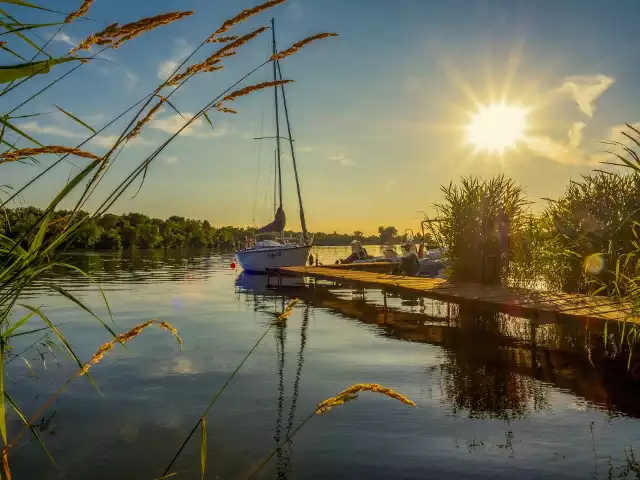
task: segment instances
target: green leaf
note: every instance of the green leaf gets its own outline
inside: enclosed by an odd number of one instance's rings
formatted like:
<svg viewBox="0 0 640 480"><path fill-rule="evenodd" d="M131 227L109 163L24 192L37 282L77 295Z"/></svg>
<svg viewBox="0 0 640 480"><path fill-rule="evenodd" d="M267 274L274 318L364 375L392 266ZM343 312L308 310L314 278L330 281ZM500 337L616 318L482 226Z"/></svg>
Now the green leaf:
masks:
<svg viewBox="0 0 640 480"><path fill-rule="evenodd" d="M41 219L41 223L37 233L32 240L30 244L29 249L27 253L27 259L36 257L39 250L42 245L48 227L50 216L51 218L51 212L49 212Z"/></svg>
<svg viewBox="0 0 640 480"><path fill-rule="evenodd" d="M69 112L56 105L53 105L60 111L68 116L75 121L95 134L96 133L95 129L90 126Z"/></svg>
<svg viewBox="0 0 640 480"><path fill-rule="evenodd" d="M4 395L11 405L24 424L30 429L32 433L38 441L47 456L56 467L58 467L52 456L44 444L41 438L33 426L28 420L16 403L9 395L6 391Z"/></svg>
<svg viewBox="0 0 640 480"><path fill-rule="evenodd" d="M58 58L52 58L48 60L28 63L5 66L0 66L0 83L8 83L24 77L28 77L39 74L47 74L53 66L73 61L79 61L81 57L62 57Z"/></svg>
<svg viewBox="0 0 640 480"><path fill-rule="evenodd" d="M203 417L201 420L201 447L200 451L201 461L201 468L202 480L204 480L205 476L206 465L207 447L207 436L206 423L206 419Z"/></svg>
<svg viewBox="0 0 640 480"><path fill-rule="evenodd" d="M101 323L109 332L115 339L118 335L99 317L90 309L82 302L62 287L58 285L54 284L48 284L47 286L58 293L70 300L78 306L87 312Z"/></svg>
<svg viewBox="0 0 640 480"><path fill-rule="evenodd" d="M62 266L71 269L80 273L92 283L97 286L102 296L110 317L112 323L115 323L109 303L103 290L99 283L88 274L79 268L70 264L63 262L56 262L56 265Z"/></svg>
<svg viewBox="0 0 640 480"><path fill-rule="evenodd" d="M7 443L6 418L4 396L5 398L4 381L4 359L5 355L4 342L0 346L0 388L0 432L5 446Z"/></svg>
<svg viewBox="0 0 640 480"><path fill-rule="evenodd" d="M214 128L213 123L211 121L209 117L206 112L203 112L205 118L210 125L213 130Z"/></svg>
<svg viewBox="0 0 640 480"><path fill-rule="evenodd" d="M11 24L12 26L16 25L20 25L19 27L11 29L5 32L0 33L0 36L8 34L16 33L20 31L30 30L34 29L60 25L64 24L64 22L55 22L57 23L35 24L21 24L19 23L15 24ZM7 24L2 24L7 28L12 28Z"/></svg>
<svg viewBox="0 0 640 480"><path fill-rule="evenodd" d="M34 314L34 312L30 312L22 318L17 322L12 325L4 334L4 338L8 338L12 336L11 334L16 330L25 324Z"/></svg>
<svg viewBox="0 0 640 480"><path fill-rule="evenodd" d="M5 117L0 117L0 123L1 123L25 138L26 138L39 146L43 146L42 144L9 122L7 121Z"/></svg>
<svg viewBox="0 0 640 480"><path fill-rule="evenodd" d="M1 45L0 47L1 49L6 51L18 58L19 58L24 61L27 62L27 59L23 57L17 53L7 47L5 46L7 45Z"/></svg>
<svg viewBox="0 0 640 480"><path fill-rule="evenodd" d="M6 3L25 7L37 9L51 12L51 10L39 6L25 1L23 0L0 0L0 3Z"/></svg>
<svg viewBox="0 0 640 480"><path fill-rule="evenodd" d="M33 312L42 319L45 324L53 331L80 368L81 370L84 365L77 356L67 341L61 333L49 319L44 314L40 309L26 304L18 304L21 306ZM84 374L87 376L95 388L99 391L99 390L93 379L89 373Z"/></svg>

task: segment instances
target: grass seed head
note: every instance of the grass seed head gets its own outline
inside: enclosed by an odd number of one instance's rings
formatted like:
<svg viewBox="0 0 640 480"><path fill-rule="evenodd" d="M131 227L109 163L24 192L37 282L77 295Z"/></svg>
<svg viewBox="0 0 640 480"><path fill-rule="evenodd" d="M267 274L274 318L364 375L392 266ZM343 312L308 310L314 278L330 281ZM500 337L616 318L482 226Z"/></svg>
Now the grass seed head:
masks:
<svg viewBox="0 0 640 480"><path fill-rule="evenodd" d="M255 15L282 3L287 0L270 0L260 5L244 10L239 14L232 18L227 20L209 37L208 42L214 42L218 36L230 30L235 25L242 22Z"/></svg>
<svg viewBox="0 0 640 480"><path fill-rule="evenodd" d="M65 18L64 23L69 23L85 15L95 0L84 0L82 5L74 12L70 14Z"/></svg>
<svg viewBox="0 0 640 480"><path fill-rule="evenodd" d="M43 147L18 149L0 154L0 164L16 161L22 158L30 157L45 154L68 154L101 162L102 158L92 153L80 150L76 148L53 145Z"/></svg>
<svg viewBox="0 0 640 480"><path fill-rule="evenodd" d="M369 391L382 394L386 396L397 400L415 408L416 404L405 396L387 387L384 387L378 384L354 384L338 394L338 395L328 398L316 406L315 414L319 415L327 412L336 406L338 406L348 402L356 398L357 393L365 391Z"/></svg>
<svg viewBox="0 0 640 480"><path fill-rule="evenodd" d="M273 61L280 60L289 56L295 53L302 48L311 43L318 40L330 37L335 37L339 35L336 33L327 33L325 32L308 37L300 41L295 43L287 49L272 55L271 60Z"/></svg>

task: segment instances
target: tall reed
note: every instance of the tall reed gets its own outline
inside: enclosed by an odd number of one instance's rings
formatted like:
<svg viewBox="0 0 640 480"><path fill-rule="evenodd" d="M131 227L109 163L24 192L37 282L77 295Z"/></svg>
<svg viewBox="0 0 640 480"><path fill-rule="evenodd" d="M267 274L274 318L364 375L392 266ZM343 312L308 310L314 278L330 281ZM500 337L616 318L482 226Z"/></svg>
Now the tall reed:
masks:
<svg viewBox="0 0 640 480"><path fill-rule="evenodd" d="M441 202L434 205L439 222L433 224L432 230L438 242L447 249L447 256L450 263L450 279L454 282L475 282L487 284L508 284L510 262L514 259L516 250L515 243L527 222L527 201L523 190L510 179L500 176L489 180L476 177L463 177L458 185L451 184L440 187L445 199Z"/></svg>
<svg viewBox="0 0 640 480"><path fill-rule="evenodd" d="M86 223L98 219L138 180L143 182L152 163L185 129L203 117L211 123L207 113L215 109L221 101L258 69L270 62L269 58L247 73L238 76L238 80L204 102L202 108L188 119L178 132L170 136L150 155L141 159L122 183L96 203L100 206L88 215L81 210L88 200L96 195L96 187L131 139L138 135L163 102L175 107L168 99L187 84L194 71L182 77L170 92L160 93L196 53L206 46L222 39L220 35L240 23L285 1L273 0L245 10L222 24L212 35L208 35L160 85L99 129L95 129L66 109L58 107L64 114L93 133L77 146L46 146L20 128L15 121L36 98L95 58L106 49L116 49L150 30L184 20L194 13L189 11L165 13L145 18L123 25L115 23L89 36L68 54L57 58L47 52L50 42L66 25L74 22L86 15L93 2L84 0L76 10L65 15L65 21L49 39L38 44L40 36L28 38L33 32L50 27L52 22L29 24L29 32L23 33L22 27L6 32L3 41L25 43L36 50L29 61L15 52L15 63L3 64L0 70L0 84L4 84L0 97L10 94L18 98L23 91L23 85L38 75L53 75L63 63L75 63L74 67L34 93L26 91L16 107L0 115L0 142L4 149L0 154L0 164L28 159L38 162L38 156L47 154L58 156L42 172L0 202L1 209L31 188L72 155L79 158L79 170L59 192L54 192L48 206L35 216L19 238L0 237L0 359L5 358L12 339L19 329L36 320L42 321L69 353L85 376L92 381L89 371L92 361L86 363L80 360L67 340L42 309L20 302L23 292L38 280L54 293L67 299L103 325L113 339L104 345L96 361L117 343L124 344L131 336L117 334L108 323L54 280L40 280L43 274L57 268L66 268L86 276L83 271L65 261L65 252ZM104 156L95 155L86 147L87 143L129 112L135 114ZM0 432L2 439L2 464L5 478L10 476L9 455L16 442L7 439L5 402L0 401ZM73 208L62 220L53 216L60 203L72 196L78 199ZM10 405L46 451L44 444L30 422L14 401ZM30 2L8 2L19 12L42 8ZM11 398L4 385L4 362L0 360L0 398ZM29 147L17 147L4 136L9 131ZM254 37L238 43L239 37L234 37L233 51L225 50L227 54L232 54ZM14 313L18 305L28 311L22 318L15 318ZM16 24L22 23L0 8L2 14ZM159 322L160 327L177 334L173 326ZM158 97L161 101L149 110L150 103ZM56 222L55 235L50 235L52 223ZM133 332L135 336L151 323ZM262 88L258 84L245 93ZM103 293L104 300L110 315L109 305ZM93 45L95 50L84 56ZM48 407L46 402L39 411ZM47 60L37 60L41 55Z"/></svg>

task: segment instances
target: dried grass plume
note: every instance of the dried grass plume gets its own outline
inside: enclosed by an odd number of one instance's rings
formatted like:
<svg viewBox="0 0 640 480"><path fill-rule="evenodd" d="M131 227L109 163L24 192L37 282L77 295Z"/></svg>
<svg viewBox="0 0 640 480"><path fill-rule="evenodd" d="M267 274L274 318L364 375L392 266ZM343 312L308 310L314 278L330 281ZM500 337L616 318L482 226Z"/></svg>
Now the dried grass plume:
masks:
<svg viewBox="0 0 640 480"><path fill-rule="evenodd" d="M104 46L109 45L116 50L123 43L134 38L147 31L175 22L193 14L193 11L185 11L183 12L174 12L146 18L120 26L118 23L113 23L100 32L93 34L71 50L70 53L74 53L80 50L86 50L95 45Z"/></svg>
<svg viewBox="0 0 640 480"><path fill-rule="evenodd" d="M207 41L211 43L216 41L216 38L220 35L227 32L235 25L246 20L251 17L284 2L285 0L270 0L260 5L243 10L241 13L230 19L225 21L208 39Z"/></svg>
<svg viewBox="0 0 640 480"><path fill-rule="evenodd" d="M339 35L336 33L321 33L306 38L300 41L295 43L287 49L279 52L271 56L272 61L280 60L289 56L295 53L302 48L310 43L314 42L314 41L330 37L335 37Z"/></svg>
<svg viewBox="0 0 640 480"><path fill-rule="evenodd" d="M64 23L69 23L85 15L95 0L84 0L83 4L74 12L70 14L65 18Z"/></svg>
<svg viewBox="0 0 640 480"><path fill-rule="evenodd" d="M379 393L416 408L416 404L405 396L389 388L376 384L355 384L346 389L335 396L327 399L316 406L315 414L319 415L327 412L333 408L333 407L341 405L356 398L358 392L369 391Z"/></svg>
<svg viewBox="0 0 640 480"><path fill-rule="evenodd" d="M182 349L183 343L178 333L177 329L167 322L160 322L154 319L138 325L129 331L117 336L112 340L101 345L89 362L88 361L78 373L78 376L82 376L88 373L88 372L92 366L98 363L103 359L104 355L111 351L115 347L116 343L124 344L134 338L147 328L155 324L160 328L171 332L174 336Z"/></svg>
<svg viewBox="0 0 640 480"><path fill-rule="evenodd" d="M0 154L0 164L16 161L22 158L32 157L43 154L67 154L90 159L96 161L101 161L102 158L92 153L69 147L52 145L54 146L49 146L34 148L27 148L4 152L5 153Z"/></svg>

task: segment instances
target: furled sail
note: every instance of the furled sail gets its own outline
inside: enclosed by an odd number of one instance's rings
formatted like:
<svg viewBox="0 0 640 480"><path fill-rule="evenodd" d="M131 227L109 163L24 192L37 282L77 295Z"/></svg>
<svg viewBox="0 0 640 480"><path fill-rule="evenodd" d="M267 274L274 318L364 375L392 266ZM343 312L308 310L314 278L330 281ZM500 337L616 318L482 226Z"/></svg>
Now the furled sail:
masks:
<svg viewBox="0 0 640 480"><path fill-rule="evenodd" d="M262 233L281 232L284 230L286 223L286 218L285 213L282 207L278 207L276 212L274 221L267 225L266 225L255 232L259 234Z"/></svg>

